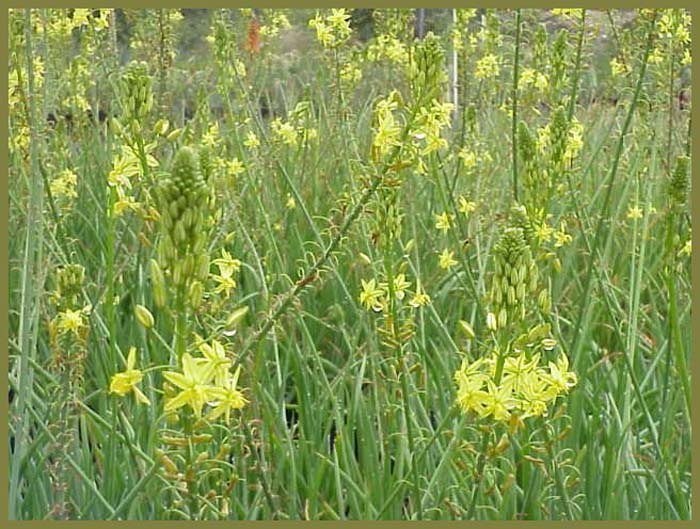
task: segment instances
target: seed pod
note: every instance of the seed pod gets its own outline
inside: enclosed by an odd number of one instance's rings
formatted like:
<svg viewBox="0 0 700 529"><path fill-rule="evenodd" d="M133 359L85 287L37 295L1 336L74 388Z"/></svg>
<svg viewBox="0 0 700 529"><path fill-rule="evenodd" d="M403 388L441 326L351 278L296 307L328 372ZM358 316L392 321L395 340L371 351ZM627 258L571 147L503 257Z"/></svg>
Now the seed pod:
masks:
<svg viewBox="0 0 700 529"><path fill-rule="evenodd" d="M165 454L161 454L160 460L167 474L169 474L173 476L177 475L179 471L177 466L169 456Z"/></svg>
<svg viewBox="0 0 700 529"><path fill-rule="evenodd" d="M511 271L510 275L510 279L511 285L515 285L519 284L520 280L520 276L519 271L521 270L521 266L517 268L513 268Z"/></svg>
<svg viewBox="0 0 700 529"><path fill-rule="evenodd" d="M173 142L177 140L180 136L182 133L183 129L175 129L169 133L166 137L167 142Z"/></svg>
<svg viewBox="0 0 700 529"><path fill-rule="evenodd" d="M169 127L169 122L167 119L163 118L159 120L158 120L154 126L154 131L159 135L164 135L167 131Z"/></svg>

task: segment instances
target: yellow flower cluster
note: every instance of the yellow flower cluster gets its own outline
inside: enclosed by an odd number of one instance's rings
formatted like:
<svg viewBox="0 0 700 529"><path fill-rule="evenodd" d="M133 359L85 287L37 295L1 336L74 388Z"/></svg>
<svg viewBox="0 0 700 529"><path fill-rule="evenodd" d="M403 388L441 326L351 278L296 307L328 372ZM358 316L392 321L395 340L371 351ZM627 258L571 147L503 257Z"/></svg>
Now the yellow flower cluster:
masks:
<svg viewBox="0 0 700 529"><path fill-rule="evenodd" d="M387 312L389 305L389 285L385 282L378 282L374 279L370 279L369 281L361 280L362 288L359 298L360 303L368 310L372 310L376 312ZM411 283L406 278L405 273L395 275L393 283L394 298L400 301L406 298L406 294L411 287ZM423 290L419 282L414 293L414 294L408 301L409 305L415 308L429 304L431 300L429 296Z"/></svg>
<svg viewBox="0 0 700 529"><path fill-rule="evenodd" d="M113 213L116 217L123 215L125 211L130 210L138 211L142 205L134 199L131 193L134 183L138 181L144 177L143 167L139 156L131 146L122 145L120 152L116 155L113 163L113 167L108 176L108 182L109 186L115 189L117 194L117 199L113 206ZM155 144L148 144L144 146L144 151L148 167L155 168L159 165L152 153L156 146Z"/></svg>
<svg viewBox="0 0 700 529"><path fill-rule="evenodd" d="M166 412L173 412L184 406L188 406L193 410L197 417L201 417L204 406L209 406L210 410L206 416L207 420L214 421L223 415L228 423L231 410L242 408L247 402L241 391L237 388L238 379L240 374L240 366L234 373L230 372L232 361L226 354L223 345L214 339L210 344L204 343L198 348L203 357L193 357L190 353L186 353L182 356L181 363L182 371L165 371L163 375L167 381L177 387L180 391L177 395L167 400L164 408Z"/></svg>
<svg viewBox="0 0 700 529"><path fill-rule="evenodd" d="M550 361L545 367L540 361L545 352L553 350L557 343L549 336L549 326L544 324L534 328L514 342L512 351L496 351L471 363L466 358L453 377L458 387L456 400L464 412L472 411L484 418L491 417L498 421L509 421L513 414L523 418L546 415L551 404L560 396L565 395L578 382L575 373L569 371L569 361L567 355L562 352L554 362Z"/></svg>
<svg viewBox="0 0 700 529"><path fill-rule="evenodd" d="M451 39L453 50L458 52L464 49L464 39L468 32L470 23L477 13L476 9L470 8L472 9L455 9L455 18L453 21L453 26L450 32Z"/></svg>
<svg viewBox="0 0 700 529"><path fill-rule="evenodd" d="M215 259L212 263L217 266L219 270L219 274L211 274L211 278L218 284L214 290L215 293L223 293L227 298L230 294L231 290L235 289L237 285L236 280L232 277L240 270L241 262L237 259L233 259L231 255L225 249L221 249L221 258Z"/></svg>
<svg viewBox="0 0 700 529"><path fill-rule="evenodd" d="M394 113L398 108L398 93L394 90L388 97L377 102L374 114L375 121L374 132L372 143L375 160L381 160L395 147L400 144L401 127Z"/></svg>
<svg viewBox="0 0 700 529"><path fill-rule="evenodd" d="M341 45L348 40L351 35L352 31L350 27L350 15L345 8L339 9L332 9L330 15L324 17L318 12L314 18L309 21L309 26L315 29L317 38L322 45L327 48L335 48Z"/></svg>
<svg viewBox="0 0 700 529"><path fill-rule="evenodd" d="M310 106L308 102L302 101L297 104L295 108L289 115L289 121L284 121L279 118L275 118L270 124L271 132L275 138L285 145L294 146L298 145L300 141L307 142L315 139L319 136L316 128L308 127L307 124L311 116L310 111Z"/></svg>
<svg viewBox="0 0 700 529"><path fill-rule="evenodd" d="M409 55L408 46L395 36L387 34L381 34L367 47L367 59L373 62L377 62L385 58L392 62L401 65L406 65L409 60Z"/></svg>
<svg viewBox="0 0 700 529"><path fill-rule="evenodd" d="M475 77L478 79L487 79L497 77L500 72L500 66L498 61L498 57L494 54L487 54L478 60L476 64Z"/></svg>
<svg viewBox="0 0 700 529"><path fill-rule="evenodd" d="M63 197L69 200L73 199L77 197L76 184L77 186L77 176L71 169L65 169L59 172L50 184L50 191L53 198Z"/></svg>
<svg viewBox="0 0 700 529"><path fill-rule="evenodd" d="M420 155L426 155L443 148L447 148L447 141L441 137L441 131L449 126L451 122L451 113L455 106L450 103L442 103L435 98L428 107L420 108L417 119L416 131L414 133L414 138L420 141L422 147L420 151Z"/></svg>
<svg viewBox="0 0 700 529"><path fill-rule="evenodd" d="M545 91L549 86L549 80L546 74L541 71L537 71L532 68L525 68L521 73L519 79L519 86L526 88L534 88L539 91Z"/></svg>
<svg viewBox="0 0 700 529"><path fill-rule="evenodd" d="M278 9L274 10L266 10L270 13L269 20L267 20L265 24L260 27L260 35L269 38L273 38L279 35L282 30L290 29L291 25L287 16L281 10Z"/></svg>

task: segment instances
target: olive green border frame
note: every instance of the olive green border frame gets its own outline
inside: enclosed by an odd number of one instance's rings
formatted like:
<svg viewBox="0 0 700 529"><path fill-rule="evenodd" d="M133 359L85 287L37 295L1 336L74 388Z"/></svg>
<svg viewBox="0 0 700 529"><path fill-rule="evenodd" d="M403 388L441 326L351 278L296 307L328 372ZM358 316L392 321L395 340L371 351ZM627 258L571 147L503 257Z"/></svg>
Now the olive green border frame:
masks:
<svg viewBox="0 0 700 529"><path fill-rule="evenodd" d="M373 522L357 521L213 521L209 522L165 521L24 521L8 521L9 450L8 443L9 421L9 403L3 397L0 401L0 411L5 418L0 421L2 456L0 460L0 476L5 484L4 493L0 495L0 526L10 528L41 528L56 524L64 528L137 528L147 524L155 527L190 526L259 528L269 526L282 529L315 526L330 528L366 525L383 528L405 527L434 529L440 527L498 528L507 525L528 528L550 525L575 528L592 527L599 528L622 527L632 529L700 528L700 443L696 433L691 439L692 463L692 482L691 520L677 521L556 521L549 522L529 521L380 521ZM604 2L591 0L565 1L526 1L502 0L461 2L440 0L436 3L424 0L373 1L339 0L320 2L309 0L267 0L242 2L238 0L206 0L197 8L252 7L320 8L335 7L404 7L409 8L430 7L555 8L564 6L597 9L666 8L688 8L692 16L692 54L695 59L692 65L692 78L696 84L700 74L700 26L695 22L700 13L700 3L688 0L678 2L611 0ZM696 166L700 156L700 90L696 87L692 95L692 156L695 161L692 172L691 209L693 231L692 242L694 249L692 259L692 325L694 329L700 328L700 256L700 173ZM0 29L8 28L8 9L28 7L114 7L122 8L193 7L194 2L185 2L174 0L130 0L86 2L82 0L36 1L24 1L10 0L5 7L0 7ZM0 292L6 293L0 296L0 343L8 343L9 334L8 263L8 212L9 208L8 185L8 172L4 172L0 178L0 224L7 238L0 246ZM695 410L691 410L692 431L700 432L700 414L697 409L700 392L700 339L692 339L691 369L693 402L697 402ZM4 73L0 78L0 119L7 124L8 104L8 77ZM3 144L0 159L3 167L8 167L7 130L3 124L1 137ZM9 348L0 350L0 372L8 373ZM8 40L4 36L0 41L0 59L8 59ZM7 395L8 378L2 376L0 386L3 395Z"/></svg>

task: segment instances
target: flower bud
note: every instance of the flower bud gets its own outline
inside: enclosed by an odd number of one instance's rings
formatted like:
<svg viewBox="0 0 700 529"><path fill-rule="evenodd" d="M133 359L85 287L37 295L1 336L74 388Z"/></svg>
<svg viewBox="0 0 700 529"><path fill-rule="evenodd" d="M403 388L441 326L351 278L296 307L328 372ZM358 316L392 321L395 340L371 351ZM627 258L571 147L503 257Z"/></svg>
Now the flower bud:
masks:
<svg viewBox="0 0 700 529"><path fill-rule="evenodd" d="M164 307L167 302L167 293L164 276L160 267L157 261L151 258L150 263L150 269L153 286L153 296L157 307Z"/></svg>
<svg viewBox="0 0 700 529"><path fill-rule="evenodd" d="M135 315L137 320L144 328L149 329L153 327L154 323L154 318L151 312L144 306L139 304L135 306Z"/></svg>
<svg viewBox="0 0 700 529"><path fill-rule="evenodd" d="M203 296L204 292L204 288L201 282L196 280L190 284L189 298L189 302L192 308L196 310L201 303Z"/></svg>
<svg viewBox="0 0 700 529"><path fill-rule="evenodd" d="M232 331L240 322L245 316L248 313L249 309L246 305L233 311L227 320L225 326L228 331Z"/></svg>
<svg viewBox="0 0 700 529"><path fill-rule="evenodd" d="M459 325L459 329L465 336L468 340L472 340L475 338L475 334L473 329L471 325L467 322L464 320L460 320L458 324Z"/></svg>
<svg viewBox="0 0 700 529"><path fill-rule="evenodd" d="M507 325L508 317L505 307L502 307L498 315L498 326L502 328L506 326Z"/></svg>
<svg viewBox="0 0 700 529"><path fill-rule="evenodd" d="M497 329L497 322L496 317L493 312L489 312L486 319L487 327L492 331L496 331Z"/></svg>

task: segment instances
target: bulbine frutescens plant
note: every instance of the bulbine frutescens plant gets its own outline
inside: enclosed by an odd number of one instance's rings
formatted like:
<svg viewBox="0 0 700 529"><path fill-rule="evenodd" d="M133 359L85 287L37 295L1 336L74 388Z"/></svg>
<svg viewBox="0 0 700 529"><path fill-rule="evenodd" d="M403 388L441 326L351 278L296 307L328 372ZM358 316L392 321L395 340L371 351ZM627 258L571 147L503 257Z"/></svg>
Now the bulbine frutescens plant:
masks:
<svg viewBox="0 0 700 529"><path fill-rule="evenodd" d="M526 475L531 477L532 470L525 468L527 461L543 461L526 454L548 451L565 509L570 512L566 491L552 449L547 418L556 400L566 395L577 383L577 375L569 370L569 358L553 337L551 325L551 298L549 283L544 284L538 261L549 256L538 249L535 228L524 206L513 206L500 230L493 254L493 270L484 304L487 308L485 328L487 335L477 343L474 356L465 356L453 379L457 387L456 402L462 412L487 422L478 456L476 475L481 477L489 457L496 457L512 445L515 464L513 479L521 483ZM470 517L474 513L479 486L474 488L468 511ZM524 497L521 510L540 509L529 501ZM545 417L545 425L540 429L534 420ZM541 429L544 439L539 442L534 434ZM476 338L469 324L463 322L472 338ZM491 438L503 431L499 442Z"/></svg>
<svg viewBox="0 0 700 529"><path fill-rule="evenodd" d="M174 349L179 360L185 352L189 323L188 312L196 310L201 302L209 272L209 258L207 246L209 242L208 228L211 192L203 175L198 153L192 147L183 147L176 153L170 174L159 181L157 186L159 218L161 230L157 251L158 258L151 261L154 301L161 308L168 304L168 290L173 298L171 306L176 323L174 341Z"/></svg>
<svg viewBox="0 0 700 529"><path fill-rule="evenodd" d="M236 286L234 276L241 264L224 250L221 258L212 260L219 270L219 275L210 273L211 260L209 253L214 195L208 176L207 158L200 158L199 148L183 147L176 152L169 171L159 174L154 192L159 231L155 257L149 262L156 316L144 305L136 305L135 317L147 331L155 333L160 339L161 360L167 364L163 374L163 409L167 424L160 432L161 447L155 452L162 465L163 477L172 484L167 488L172 514L194 519L222 515L227 501L221 491L213 495L204 489L209 472L221 472L228 453L226 436L216 435L216 423L229 424L232 410L243 408L247 400L238 387L240 367L233 371L233 359L223 343L215 335L203 339L194 331L193 326L210 278L220 285L225 279L230 291ZM152 405L141 386L145 372L138 368L137 348L130 348L126 369L112 377L110 392L125 397L132 392L139 404ZM173 334L169 347L155 328L156 318L170 320L171 326L159 325L160 330L167 329ZM246 312L239 310L235 314L237 322ZM215 287L211 296L222 291Z"/></svg>
<svg viewBox="0 0 700 529"><path fill-rule="evenodd" d="M494 268L487 300L486 326L490 333L487 354L473 360L465 359L455 376L458 387L457 401L465 412L474 412L481 417L491 417L497 421L510 422L515 429L525 418L546 415L550 404L558 397L567 393L576 383L576 375L568 370L569 361L565 352L557 352L557 341L552 337L550 324L547 320L551 309L551 298L547 287L541 287L538 265L533 255L534 228L530 225L523 206L512 209L509 221L502 229L494 251Z"/></svg>
<svg viewBox="0 0 700 529"><path fill-rule="evenodd" d="M413 336L413 311L430 302L430 297L424 291L418 278L414 287L406 273L407 262L395 262L404 214L401 209L400 194L401 186L410 170L424 175L427 171L425 160L430 154L448 145L441 133L450 125L451 105L440 101L444 80L444 51L434 35L430 35L414 44L412 58L406 66L411 90L406 102L396 91L376 103L371 151L372 161L376 164L389 164L390 173L379 188L372 204L374 214L372 230L372 237L382 257L382 272L380 277L362 281L360 300L364 307L382 314L383 325L379 330L386 344L400 350Z"/></svg>

